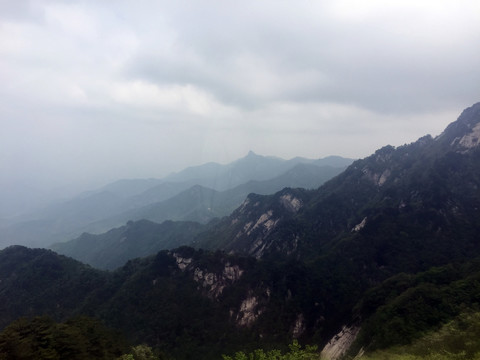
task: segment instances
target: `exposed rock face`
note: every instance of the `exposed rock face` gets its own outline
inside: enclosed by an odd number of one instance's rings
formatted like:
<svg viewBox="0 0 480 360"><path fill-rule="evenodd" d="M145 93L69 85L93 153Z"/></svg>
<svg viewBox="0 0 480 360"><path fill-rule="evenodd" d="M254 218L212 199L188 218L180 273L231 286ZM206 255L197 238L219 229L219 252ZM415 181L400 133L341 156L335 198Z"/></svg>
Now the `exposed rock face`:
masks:
<svg viewBox="0 0 480 360"><path fill-rule="evenodd" d="M277 220L273 219L272 218L273 212L274 211L270 210L260 216L255 224L252 229L247 232L247 235L250 235L252 231L262 226L264 227L264 231L268 232L269 231L273 228Z"/></svg>
<svg viewBox="0 0 480 360"><path fill-rule="evenodd" d="M238 217L232 218L232 224L236 224L240 221L239 217L245 216L250 220L245 222L242 228L238 232L235 237L237 240L243 236L250 236L259 232L261 234L266 234L272 230L275 226L278 221L274 216L273 210L270 209L253 217L256 211L256 207L258 206L258 202L252 204L250 198L247 198L243 203L237 210L236 213Z"/></svg>
<svg viewBox="0 0 480 360"><path fill-rule="evenodd" d="M469 149L478 146L480 143L480 123L473 128L471 133L464 135L458 142L458 144L467 149Z"/></svg>
<svg viewBox="0 0 480 360"><path fill-rule="evenodd" d="M186 258L182 257L178 254L176 253L172 253L173 257L175 257L177 265L178 266L180 270L184 271L188 265L192 262L192 258Z"/></svg>
<svg viewBox="0 0 480 360"><path fill-rule="evenodd" d="M258 298L254 296L250 296L245 299L242 303L236 318L238 325L243 326L249 326L253 324L261 313L262 313L261 309L258 309Z"/></svg>
<svg viewBox="0 0 480 360"><path fill-rule="evenodd" d="M343 356L350 347L356 338L360 330L360 327L354 326L349 327L343 326L342 330L338 334L333 337L323 349L321 353L322 358L329 360L336 360Z"/></svg>
<svg viewBox="0 0 480 360"><path fill-rule="evenodd" d="M480 103L477 103L463 111L458 120L448 125L444 132L435 139L441 142L445 141L450 147L455 149L458 153L463 153L480 145Z"/></svg>
<svg viewBox="0 0 480 360"><path fill-rule="evenodd" d="M388 169L386 169L382 172L374 172L368 168L364 168L362 171L368 179L376 185L380 187L385 184L385 183L390 176L392 172Z"/></svg>
<svg viewBox="0 0 480 360"><path fill-rule="evenodd" d="M291 194L285 194L280 197L280 201L283 206L288 210L294 213L298 212L298 211L302 206L303 204L301 200L295 197Z"/></svg>
<svg viewBox="0 0 480 360"><path fill-rule="evenodd" d="M194 280L202 285L202 287L208 291L208 295L213 298L218 298L226 287L232 284L238 280L243 274L243 270L237 265L231 265L227 262L221 274L218 274L204 270L203 270L198 267L195 268L193 276Z"/></svg>
<svg viewBox="0 0 480 360"><path fill-rule="evenodd" d="M225 262L224 267L221 273L213 272L207 269L203 269L195 265L192 258L188 258L182 257L176 253L171 254L175 257L177 265L181 271L192 271L193 280L200 284L209 297L216 299L220 296L225 288L239 280L244 271L237 265L232 265L229 261Z"/></svg>
<svg viewBox="0 0 480 360"><path fill-rule="evenodd" d="M223 271L223 277L233 282L239 280L242 275L244 271L237 265L231 265L227 262Z"/></svg>
<svg viewBox="0 0 480 360"><path fill-rule="evenodd" d="M292 333L293 338L298 338L302 335L306 328L305 319L303 314L299 314L295 322Z"/></svg>
<svg viewBox="0 0 480 360"><path fill-rule="evenodd" d="M236 234L235 238L239 239L244 236L250 237L254 237L255 239L248 248L247 252L252 255L258 258L262 256L266 245L262 240L273 230L280 220L280 219L275 217L273 210L269 210L259 215L260 216L254 221L250 221L246 223L240 231Z"/></svg>
<svg viewBox="0 0 480 360"><path fill-rule="evenodd" d="M352 232L357 232L364 228L365 224L366 226L367 217L365 217L361 222L353 227Z"/></svg>
<svg viewBox="0 0 480 360"><path fill-rule="evenodd" d="M244 211L246 207L250 204L251 201L249 197L247 197L239 207L237 210L237 211L242 212ZM238 221L238 219L234 219L234 221Z"/></svg>
<svg viewBox="0 0 480 360"><path fill-rule="evenodd" d="M235 212L231 214L230 225L235 226L235 230L230 244L225 248L232 253L241 252L257 258L262 258L265 254L274 251L281 251L289 254L297 249L298 239L293 235L287 244L271 242L270 235L275 232L280 224L301 211L304 206L305 194L297 189L290 189L286 188L277 194L270 196L262 196L251 194Z"/></svg>

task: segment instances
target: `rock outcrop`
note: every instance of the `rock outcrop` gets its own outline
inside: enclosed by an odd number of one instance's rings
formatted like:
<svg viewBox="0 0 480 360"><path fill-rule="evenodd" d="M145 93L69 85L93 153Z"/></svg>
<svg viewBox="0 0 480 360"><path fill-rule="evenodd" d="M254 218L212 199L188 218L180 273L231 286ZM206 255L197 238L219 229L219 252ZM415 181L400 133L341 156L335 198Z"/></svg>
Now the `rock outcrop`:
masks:
<svg viewBox="0 0 480 360"><path fill-rule="evenodd" d="M184 257L177 253L173 253L172 255L175 259L178 267L181 271L188 271L192 273L193 280L200 284L202 289L206 292L209 297L216 299L220 296L225 288L239 280L244 271L238 265L232 264L228 261L224 259L224 268L220 271L213 271L196 265L192 258Z"/></svg>
<svg viewBox="0 0 480 360"><path fill-rule="evenodd" d="M361 328L357 326L343 326L342 330L331 339L323 349L321 353L322 359L331 360L336 360L341 358L347 351L355 340Z"/></svg>

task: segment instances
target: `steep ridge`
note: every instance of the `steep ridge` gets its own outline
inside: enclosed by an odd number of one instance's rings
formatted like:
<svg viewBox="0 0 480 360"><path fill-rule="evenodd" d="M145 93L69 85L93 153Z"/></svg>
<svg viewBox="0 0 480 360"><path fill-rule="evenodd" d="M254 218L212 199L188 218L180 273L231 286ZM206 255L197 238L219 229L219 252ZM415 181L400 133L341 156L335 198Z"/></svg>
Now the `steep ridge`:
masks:
<svg viewBox="0 0 480 360"><path fill-rule="evenodd" d="M263 259L295 258L305 260L316 277L316 284L322 287L322 305L331 310L323 323L326 328L338 327L332 335L341 333L344 327L355 328L363 319L351 311L365 290L401 272L416 273L453 262L462 262L480 255L480 152L478 137L480 118L480 104L476 104L463 112L459 118L437 137L426 136L411 144L398 147L386 146L367 158L355 162L344 172L314 191L302 193L288 188L274 195L263 197L251 195L237 211L217 225L215 230L199 235L197 246L217 247L233 253L253 255ZM279 206L286 195L298 205L292 214L292 207ZM314 314L320 318L325 315L322 311ZM249 230L256 225L255 231Z"/></svg>
<svg viewBox="0 0 480 360"><path fill-rule="evenodd" d="M131 221L123 226L98 235L86 233L77 238L67 242L52 245L51 249L60 254L68 256L99 269L112 270L124 265L127 261L136 258L149 256L155 254L161 250L174 248L191 243L195 235L205 228L201 224L193 222L180 222L166 221L160 224L145 220Z"/></svg>
<svg viewBox="0 0 480 360"><path fill-rule="evenodd" d="M288 160L283 159L271 156L262 156L250 151L246 156L231 163L226 165L221 165L214 163L210 163L199 166L190 167L178 173L172 174L164 179L168 181L180 181L203 186L219 191L230 189L252 180L261 181L272 179L285 173L299 164L310 164L322 167L327 166L339 168L343 168L351 164L352 160L336 156L331 156L324 158L315 160L298 157Z"/></svg>
<svg viewBox="0 0 480 360"><path fill-rule="evenodd" d="M243 202L249 192L270 193L274 190L279 190L289 184L303 184L312 188L317 187L335 175L341 172L342 168L327 167L308 164L299 164L281 176L268 181L251 181L226 191L219 192L197 185L167 200L124 213L113 218L91 224L91 229L102 229L111 228L134 220L137 230L135 237L129 236L125 243L124 226L97 235L85 233L70 241L55 244L50 247L60 253L103 269L110 269L122 265L128 260L137 257L150 255L164 249L170 249L193 242L194 237L199 233L199 229L206 229L213 225L204 226L185 223L174 225L178 229L172 232L172 225L165 230L158 224L154 234L153 226L150 221L143 222L139 219L145 219L160 223L171 220L180 221L195 221L201 223L206 223L217 217L222 217L229 214ZM135 240L138 246L132 245Z"/></svg>
<svg viewBox="0 0 480 360"><path fill-rule="evenodd" d="M96 272L44 250L30 250L18 247L3 250L0 254L0 319L5 324L14 316L42 311L59 316L72 312L94 315L105 320L107 324L130 333L133 338L160 348L180 359L192 357L210 359L222 353L260 344L271 347L295 338L305 343L328 344L327 352L338 358L354 343L353 351L397 344L404 338L436 328L461 312L478 306L478 290L480 246L480 150L478 138L480 115L480 102L467 110L437 138L426 136L411 144L398 147L386 146L367 158L355 162L345 171L316 190L286 189L269 196L251 194L237 210L196 237L196 246L218 250L214 252L184 248L162 252L148 258L133 260L113 273ZM398 336L373 333L380 323L385 329L396 329ZM72 287L81 282L83 296L73 297ZM66 293L68 301L57 303L52 299Z"/></svg>
<svg viewBox="0 0 480 360"><path fill-rule="evenodd" d="M30 249L20 246L12 246L0 251L0 328L21 317L49 314L58 319L64 319L76 313L82 302L87 300L95 289L100 290L107 285L108 279L103 272L89 268L79 262L57 254L50 250L38 249Z"/></svg>
<svg viewBox="0 0 480 360"><path fill-rule="evenodd" d="M130 220L137 220L144 219L160 223L167 220L182 221L193 221L205 223L217 217L227 216L239 206L249 193L271 194L289 186L316 188L334 176L342 172L345 168L320 166L308 164L299 164L280 176L268 180L260 181L253 180L224 191L218 191L199 185L195 185L168 199L130 210L109 218L90 224L87 231L91 232L100 229L108 229L125 223Z"/></svg>
<svg viewBox="0 0 480 360"><path fill-rule="evenodd" d="M0 247L16 244L38 247L43 247L77 237L83 232L100 233L125 224L129 220L145 219L160 222L167 220L185 220L206 222L214 217L227 215L240 204L249 192L273 193L286 186L320 185L327 179L343 170L353 160L333 156L315 160L296 158L289 160L258 155L252 152L243 158L226 165L210 163L190 168L162 179L142 179L120 180L93 191L87 192L35 211L17 216L0 222ZM193 198L186 207L174 206L177 201L185 203L188 196ZM214 193L223 192L220 197ZM305 165L303 169L295 167ZM175 195L181 197L174 200Z"/></svg>
<svg viewBox="0 0 480 360"><path fill-rule="evenodd" d="M270 235L276 231L279 223L285 229L287 225L310 198L312 191L301 189L294 189L286 188L274 195L267 196L255 194L250 194L238 209L211 229L199 235L196 239L195 246L210 249L220 249L230 252L236 252L261 258L265 253L274 251L280 254L289 254L296 249L296 244L284 236L279 248L272 248L272 241L276 238Z"/></svg>
<svg viewBox="0 0 480 360"><path fill-rule="evenodd" d="M259 262L253 259L227 255L221 252L209 253L183 247L170 252L164 251L148 258L132 260L114 272L105 272L94 270L76 261L43 249L30 249L15 245L0 252L0 329L21 316L48 315L58 321L80 314L101 319L106 325L120 330L134 343L146 343L177 359L207 359L220 358L222 353L229 353L247 348L256 348L263 344L283 346L292 338L311 337L319 318L311 316L312 296L305 297L312 288L312 274L299 262L278 263L270 262Z"/></svg>
<svg viewBox="0 0 480 360"><path fill-rule="evenodd" d="M462 112L460 118L435 139L426 136L411 144L398 147L386 146L367 158L355 162L342 173L315 191L302 193L292 190L283 191L267 197L252 196L228 218L218 225L216 231L199 237L198 246L215 246L228 251L251 254L261 257L269 254L284 255L283 248L301 258L312 259L318 254L336 249L348 252L358 246L375 251L376 265L368 265L372 271L394 272L401 268L398 261L412 270L421 271L423 260L432 265L439 264L457 255L461 256L472 251L479 253L475 235L479 229L480 171L480 153L478 145L479 113L480 103ZM427 260L429 246L435 246L438 253L436 260ZM287 197L298 205L292 207L278 207ZM412 252L412 245L417 251L414 259L400 260ZM255 224L264 228L261 234L248 229ZM259 247L264 249L261 254L253 250Z"/></svg>
<svg viewBox="0 0 480 360"><path fill-rule="evenodd" d="M407 345L432 330L436 330L440 325L448 322L463 313L478 312L477 304L480 291L480 260L476 259L453 263L440 267L433 267L427 271L414 274L401 273L394 276L367 291L355 307L356 314L365 320L350 353L357 353L361 347L370 351L397 345Z"/></svg>

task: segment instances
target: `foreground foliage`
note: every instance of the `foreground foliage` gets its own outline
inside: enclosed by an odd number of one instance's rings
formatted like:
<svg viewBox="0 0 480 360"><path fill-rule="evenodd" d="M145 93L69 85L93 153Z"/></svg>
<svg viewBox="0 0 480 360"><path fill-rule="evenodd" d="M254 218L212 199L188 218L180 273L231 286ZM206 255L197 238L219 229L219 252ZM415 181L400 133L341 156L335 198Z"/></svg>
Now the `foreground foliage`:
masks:
<svg viewBox="0 0 480 360"><path fill-rule="evenodd" d="M357 308L359 315L367 320L363 322L361 331L352 350L354 352L363 347L368 351L384 349L397 345L408 345L425 334L439 329L444 324L455 319L462 313L478 311L480 295L480 258L461 264L451 264L441 267L432 268L427 271L416 274L399 274L387 280L380 285L369 290L364 296Z"/></svg>
<svg viewBox="0 0 480 360"><path fill-rule="evenodd" d="M22 318L12 323L0 333L0 360L25 360L29 359L40 360L46 359L53 360L82 360L86 359L113 360L125 351L126 347L122 338L115 332L102 325L99 321L85 317L74 318L62 323L57 323L47 316L30 319Z"/></svg>
<svg viewBox="0 0 480 360"><path fill-rule="evenodd" d="M452 321L446 324L439 330L427 335L407 346L395 347L385 350L376 351L361 358L364 360L418 360L422 359L431 360L465 360L467 359L480 360L480 312L475 313L466 313L462 314Z"/></svg>
<svg viewBox="0 0 480 360"><path fill-rule="evenodd" d="M160 357L159 357L154 354L154 352L151 347L150 347L146 345L140 345L132 347L129 354L125 354L118 358L117 360L160 360L164 358Z"/></svg>
<svg viewBox="0 0 480 360"><path fill-rule="evenodd" d="M237 352L233 357L225 355L223 355L223 360L316 360L320 359L320 355L317 351L317 346L307 346L303 350L297 341L295 341L289 345L289 351L283 354L280 350L271 350L266 352L262 349L258 349L254 351L249 353L242 352Z"/></svg>

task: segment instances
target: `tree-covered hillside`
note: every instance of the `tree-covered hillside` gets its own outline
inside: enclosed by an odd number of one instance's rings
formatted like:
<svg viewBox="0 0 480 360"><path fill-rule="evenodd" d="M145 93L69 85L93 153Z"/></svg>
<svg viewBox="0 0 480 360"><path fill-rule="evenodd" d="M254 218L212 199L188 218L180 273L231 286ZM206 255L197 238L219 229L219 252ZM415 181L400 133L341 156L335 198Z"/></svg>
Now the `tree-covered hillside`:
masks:
<svg viewBox="0 0 480 360"><path fill-rule="evenodd" d="M423 137L414 143L396 148L387 145L369 157L355 162L342 173L316 190L286 188L271 196L251 194L242 205L229 216L198 232L194 243L197 248L183 247L128 261L125 265L112 272L102 272L46 250L11 247L0 252L0 323L2 327L22 316L48 315L58 322L76 315L89 315L124 333L133 344L145 343L163 354L178 359L213 359L243 351L246 356L256 349L288 351L287 345L295 338L302 344L317 344L331 358L337 358L349 350L349 357L366 350L368 356L378 356L399 346L413 346L427 334L433 334L452 324L462 332L462 314L478 314L480 294L480 243L480 103L468 109L437 138ZM141 230L128 243L141 245ZM172 237L183 228L170 224ZM119 231L133 231L136 222ZM475 357L475 346L464 343L472 352ZM473 322L467 329L475 330L475 318Z"/></svg>
<svg viewBox="0 0 480 360"><path fill-rule="evenodd" d="M13 244L35 247L48 247L54 243L63 242L76 238L85 232L98 234L123 225L127 222L145 219L160 223L167 220L207 222L213 218L227 215L240 204L251 191L269 195L287 186L300 187L317 187L342 171L354 160L335 156L313 160L301 158L287 160L250 153L243 158L226 165L209 163L189 168L161 179L140 179L120 180L102 187L30 212L12 215L0 223L0 248Z"/></svg>
<svg viewBox="0 0 480 360"><path fill-rule="evenodd" d="M46 316L30 318L22 318L13 322L0 333L0 360L24 360L28 359L43 360L88 360L92 359L101 360L114 360L118 358L129 350L127 343L118 333L105 327L101 322L85 317L72 318L62 323L58 323Z"/></svg>
<svg viewBox="0 0 480 360"><path fill-rule="evenodd" d="M73 240L63 243L54 244L51 248L60 254L66 255L99 269L112 270L124 265L127 261L135 258L148 256L156 253L161 250L174 248L191 243L196 235L206 227L196 222L180 222L166 221L160 224L145 220L138 221L130 221L124 226L113 229L105 233L96 235L85 233Z"/></svg>

